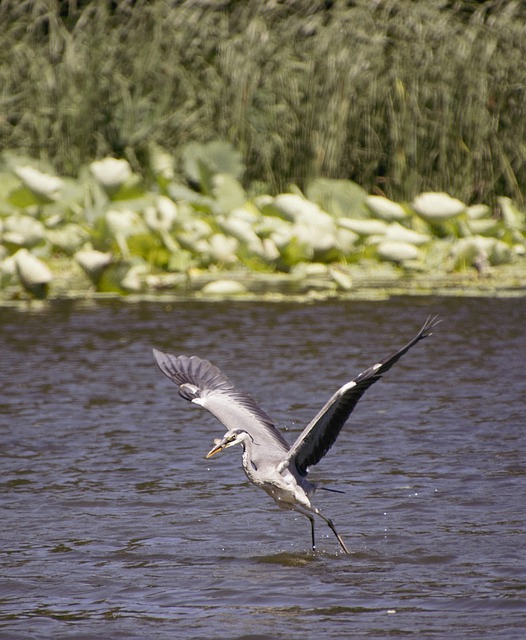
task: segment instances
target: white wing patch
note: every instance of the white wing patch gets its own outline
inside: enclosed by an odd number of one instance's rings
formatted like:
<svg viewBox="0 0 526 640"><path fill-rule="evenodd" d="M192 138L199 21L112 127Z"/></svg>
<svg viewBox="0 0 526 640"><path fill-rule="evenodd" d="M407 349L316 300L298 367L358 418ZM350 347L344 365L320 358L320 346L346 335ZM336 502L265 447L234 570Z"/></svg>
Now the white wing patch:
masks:
<svg viewBox="0 0 526 640"><path fill-rule="evenodd" d="M340 390L341 393L343 394L347 391L357 385L356 384L354 381L350 381L350 382L344 385Z"/></svg>

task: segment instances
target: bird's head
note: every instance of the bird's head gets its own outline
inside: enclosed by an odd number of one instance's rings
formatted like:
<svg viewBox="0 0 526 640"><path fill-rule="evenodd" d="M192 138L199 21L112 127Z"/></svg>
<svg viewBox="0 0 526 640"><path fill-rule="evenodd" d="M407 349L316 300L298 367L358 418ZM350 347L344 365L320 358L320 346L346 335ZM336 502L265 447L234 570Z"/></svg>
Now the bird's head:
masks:
<svg viewBox="0 0 526 640"><path fill-rule="evenodd" d="M229 447L233 446L237 444L242 444L248 440L252 439L250 435L245 431L241 429L228 430L223 439L214 439L215 446L207 453L206 458L209 458Z"/></svg>

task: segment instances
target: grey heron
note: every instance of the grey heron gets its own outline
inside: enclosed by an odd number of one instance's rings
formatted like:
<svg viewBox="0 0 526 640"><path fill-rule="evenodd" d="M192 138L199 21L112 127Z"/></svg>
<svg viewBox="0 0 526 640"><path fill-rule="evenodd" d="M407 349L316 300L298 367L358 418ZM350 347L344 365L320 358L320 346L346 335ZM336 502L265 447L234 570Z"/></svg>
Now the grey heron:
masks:
<svg viewBox="0 0 526 640"><path fill-rule="evenodd" d="M259 406L250 395L238 390L220 370L208 361L195 356L175 356L153 349L154 357L161 371L178 386L180 396L208 410L226 427L227 432L222 439L216 439L214 446L205 457L210 458L220 452L237 444L242 448L242 466L249 480L269 494L281 508L295 511L307 517L311 524L312 549L315 550L315 516L322 518L335 535L343 551L348 554L348 550L332 520L324 515L312 504L311 499L317 485L307 479L309 468L319 462L332 446L354 408L366 390L377 381L410 349L421 340L431 335L439 320L430 316L415 337L403 347L367 369L337 390L302 432L291 447L276 427L275 423Z"/></svg>

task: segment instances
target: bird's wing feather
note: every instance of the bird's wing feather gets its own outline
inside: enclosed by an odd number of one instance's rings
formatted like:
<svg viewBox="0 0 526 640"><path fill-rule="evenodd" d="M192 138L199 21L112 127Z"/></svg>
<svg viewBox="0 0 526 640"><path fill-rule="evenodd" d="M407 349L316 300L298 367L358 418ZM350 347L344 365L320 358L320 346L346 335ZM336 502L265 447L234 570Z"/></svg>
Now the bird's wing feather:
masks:
<svg viewBox="0 0 526 640"><path fill-rule="evenodd" d="M251 396L237 390L229 379L215 366L208 361L195 356L173 356L154 349L153 353L157 364L162 372L179 387L181 397L205 408L224 424L227 430L238 428L246 430L257 442L271 444L280 448L283 452L288 451L289 445L274 424L273 420L262 410Z"/></svg>
<svg viewBox="0 0 526 640"><path fill-rule="evenodd" d="M316 464L330 449L348 418L365 391L396 363L402 356L418 342L432 334L432 330L440 320L430 317L419 332L409 343L358 375L355 379L342 386L329 400L295 441L279 468L283 469L293 463L300 475L306 475L308 467Z"/></svg>

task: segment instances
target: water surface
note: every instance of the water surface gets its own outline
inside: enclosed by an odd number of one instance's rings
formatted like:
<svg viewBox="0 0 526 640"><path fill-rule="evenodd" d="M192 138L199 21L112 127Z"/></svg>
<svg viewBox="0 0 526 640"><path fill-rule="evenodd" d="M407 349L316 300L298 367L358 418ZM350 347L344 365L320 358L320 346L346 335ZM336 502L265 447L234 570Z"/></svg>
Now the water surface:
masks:
<svg viewBox="0 0 526 640"><path fill-rule="evenodd" d="M261 303L100 304L92 306L58 302L36 311L0 310L1 380L0 411L0 636L14 640L34 638L130 639L215 638L384 638L388 637L522 639L526 622L526 535L525 531L526 421L526 300L401 298L383 302L328 302L310 305ZM313 471L314 478L346 494L317 492L316 505L334 519L352 554L344 557L328 527L318 524L318 553L311 553L309 522L303 517L279 511L264 493L246 483L237 447L209 461L203 457L223 430L213 417L179 398L175 388L154 366L150 348L208 357L245 390L252 393L293 439L338 386L412 338L429 313L444 317L433 337L419 344L366 394L332 450Z"/></svg>

